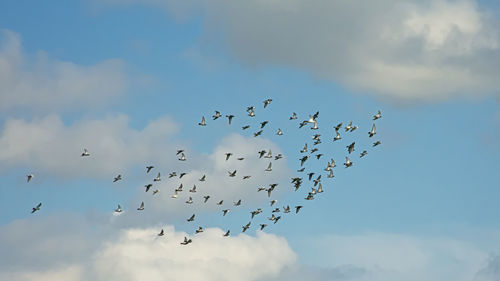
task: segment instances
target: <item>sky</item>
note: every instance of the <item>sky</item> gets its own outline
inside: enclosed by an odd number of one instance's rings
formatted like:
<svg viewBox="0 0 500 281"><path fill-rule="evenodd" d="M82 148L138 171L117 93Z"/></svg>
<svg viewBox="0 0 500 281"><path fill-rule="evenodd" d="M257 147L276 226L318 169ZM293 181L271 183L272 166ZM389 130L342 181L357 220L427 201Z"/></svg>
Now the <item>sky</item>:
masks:
<svg viewBox="0 0 500 281"><path fill-rule="evenodd" d="M0 280L74 281L193 280L281 281L286 280L419 280L487 281L500 280L500 237L498 168L500 127L500 6L496 2L483 0L381 0L377 1L343 0L213 0L118 0L42 1L0 1L0 225ZM321 160L309 159L304 173L298 172L303 144L313 147L312 134L321 133ZM312 171L322 175L323 192L310 201L303 200L313 185L305 173ZM352 122L360 128L333 142L335 124ZM291 205L292 211L275 224L266 219L274 208ZM318 132L297 125L319 110ZM356 142L352 168L343 168L346 146ZM335 178L329 179L323 169L331 158L336 159ZM281 160L258 159L260 149L283 155ZM256 187L279 183L270 199ZM303 185L295 193L289 179L303 176ZM253 137L263 120L269 121L261 137ZM162 178L146 193L144 185L152 182L159 171ZM181 182L185 188L176 200L170 197ZM183 179L167 177L172 171L188 173ZM258 208L265 211L251 220L249 212ZM372 139L366 134L376 122L377 133ZM183 149L187 161L178 161L177 149ZM255 117L248 117L246 107L255 106ZM224 116L217 121L210 118L217 109ZM185 204L194 183L193 204ZM185 236L193 239L190 245L180 245ZM41 209L31 215L32 208L42 201ZM244 234L241 227L251 221L251 227ZM236 115L229 126L225 114ZM204 115L208 126L197 126ZM304 206L297 215L292 208L297 205ZM271 160L273 172L263 171ZM371 120L379 109L383 118ZM265 109L262 102L269 98L273 100ZM269 225L262 231L258 230L260 222ZM91 156L80 157L86 147ZM227 177L236 168L237 178ZM185 220L196 213L195 222ZM123 180L112 183L119 173ZM288 119L296 111L298 120ZM204 233L193 233L201 225ZM124 211L114 212L119 203ZM225 217L220 210L231 209ZM144 211L135 210L144 202ZM226 152L234 153L226 162ZM232 206L240 198L242 206ZM369 154L358 158L363 149ZM153 164L150 174L144 168ZM222 207L214 204L224 198ZM271 198L278 202L270 208ZM379 139L382 145L371 147ZM164 228L165 236L157 235ZM222 236L229 229L230 237Z"/></svg>

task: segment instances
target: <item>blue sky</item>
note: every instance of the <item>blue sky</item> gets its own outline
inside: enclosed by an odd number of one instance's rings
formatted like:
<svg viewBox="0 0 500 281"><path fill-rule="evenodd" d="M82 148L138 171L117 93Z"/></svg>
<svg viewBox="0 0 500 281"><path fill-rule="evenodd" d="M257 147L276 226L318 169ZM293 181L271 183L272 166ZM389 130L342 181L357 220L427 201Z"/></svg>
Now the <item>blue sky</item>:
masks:
<svg viewBox="0 0 500 281"><path fill-rule="evenodd" d="M500 211L497 169L500 131L499 94L500 29L498 23L498 5L483 1L381 1L376 3L312 1L139 1L37 1L3 1L0 6L0 143L4 151L0 153L0 247L11 254L8 266L0 268L0 279L32 280L33 276L55 280L114 280L122 277L114 272L102 272L108 264L106 256L116 250L134 246L154 250L155 231L165 225L173 236L193 235L195 228L184 220L192 210L179 210L168 194L179 182L165 182L170 171L210 175L206 193L239 195L248 199L240 210L231 207L231 216L222 218L218 207L194 207L201 224L212 231L191 246L210 251L209 242L219 249L208 254L207 263L220 273L225 267L217 262L221 253L239 260L246 249L268 248L271 253L291 253L241 280L293 280L287 267L300 271L292 277L345 280L495 280ZM320 171L332 156L337 163L335 179L322 179L325 192L309 203L302 198L311 185L305 180L301 195L290 191L289 179L298 174L300 150L306 141L312 146L311 129L298 129L298 123L318 110L324 161L309 160L308 170ZM271 176L254 174L251 183L232 182L219 177L229 165L219 159L229 147L251 159L261 147L285 155ZM279 182L278 204L305 205L300 214L284 220L259 233L255 222L248 235L237 235L248 221L248 212L263 205L271 216L267 200L254 191L258 185ZM155 176L144 174L144 166L151 164L164 176L159 199L144 195L143 186ZM28 242L41 257L51 251L51 237L58 237L69 249L42 261L19 249ZM351 120L361 128L333 144L334 124ZM202 275L203 265L191 280L238 280L229 273ZM353 168L343 169L345 145L357 141ZM234 237L229 248L209 234L230 228ZM211 121L214 110L237 116L230 127L225 120ZM376 110L383 111L373 141L367 137ZM262 120L271 121L262 138L251 137ZM132 211L144 199L151 208L141 217ZM144 258L131 275L153 267L154 261ZM176 161L175 149L185 148L189 164ZM256 160L243 165L251 174L259 171ZM246 116L245 107L256 105L256 119ZM85 146L92 154L85 164L79 156ZM13 270L9 266L20 268L26 258L34 259L30 268ZM15 236L17 232L41 232L32 238ZM121 216L112 215L119 202L126 211ZM79 232L76 238L63 226L72 224ZM256 250L248 256L260 260L268 256ZM44 202L41 210L32 216L29 212L39 202ZM121 173L125 180L113 185L112 178ZM202 116L207 117L207 127L196 126ZM262 109L262 100L273 98L270 107ZM357 158L362 149L370 151L364 160ZM288 121L291 112L297 112L300 120ZM173 249L185 263L182 247ZM117 268L130 268L118 257ZM381 139L382 145L372 150L371 143ZM29 184L24 179L28 173L36 175ZM274 134L279 127L286 133L282 137ZM353 19L349 25L341 24L345 17ZM87 252L74 244L90 245ZM251 124L251 130L241 131L244 124ZM131 237L142 237L138 245Z"/></svg>

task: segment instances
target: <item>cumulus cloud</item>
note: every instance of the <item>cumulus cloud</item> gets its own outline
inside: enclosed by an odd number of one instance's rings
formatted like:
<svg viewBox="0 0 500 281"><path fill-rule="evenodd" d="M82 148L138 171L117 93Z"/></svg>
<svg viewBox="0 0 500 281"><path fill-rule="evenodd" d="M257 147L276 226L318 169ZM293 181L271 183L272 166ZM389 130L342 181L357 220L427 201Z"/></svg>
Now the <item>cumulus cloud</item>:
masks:
<svg viewBox="0 0 500 281"><path fill-rule="evenodd" d="M12 31L4 30L0 32L0 110L21 109L32 109L36 111L63 110L70 108L87 108L94 107L119 96L126 90L127 86L124 62L118 59L111 59L90 66L80 65L72 62L50 59L47 54L41 51L34 54L27 54L23 52L20 35Z"/></svg>
<svg viewBox="0 0 500 281"><path fill-rule="evenodd" d="M69 246L66 252L72 259L54 259L50 251L61 252L60 245L52 244L45 246L46 241L50 240L55 231L48 231L49 227L38 224L41 234L33 241L27 236L17 238L4 234L5 232L28 231L31 227L11 224L0 228L0 249L22 249L30 245L29 251L9 252L9 263L0 267L0 277L15 281L20 280L49 280L53 281L82 280L153 280L232 280L248 281L277 276L285 266L290 266L296 262L297 257L284 238L260 232L254 237L243 234L229 237L222 237L223 231L216 228L206 229L203 233L191 236L193 243L186 246L180 245L186 233L177 231L171 226L163 226L166 234L162 237L157 236L159 228L136 228L117 230L113 233L99 236L89 230L85 231L87 238L92 237L98 242L89 247L77 248L79 233L71 233L65 230L65 235L58 234L58 241ZM23 262L26 257L31 259L30 263ZM62 228L62 220L57 228Z"/></svg>
<svg viewBox="0 0 500 281"><path fill-rule="evenodd" d="M66 126L57 115L50 115L43 118L35 119L30 122L22 119L7 119L0 134L0 145L4 147L0 154L0 170L4 170L18 166L28 166L38 173L67 177L111 177L124 170L138 164L144 165L156 161L160 163L172 163L165 159L165 155L173 155L176 147L169 147L166 143L178 130L177 125L168 118L161 118L149 123L141 130L132 129L129 125L129 118L124 115L111 116L101 120L82 120ZM79 157L85 147L89 150L90 157ZM176 144L172 140L169 144Z"/></svg>
<svg viewBox="0 0 500 281"><path fill-rule="evenodd" d="M424 1L394 0L374 1L348 0L236 1L219 0L215 1L131 0L127 3L142 3L160 6L173 15L185 15L188 10L203 12L205 24L205 42L224 44L233 55L246 64L253 66L276 65L301 69L323 78L338 82L357 91L371 93L399 102L424 101L435 101L457 96L475 97L499 93L500 83L497 78L500 74L500 43L498 19L480 7L475 0L450 1L446 0L428 0Z"/></svg>

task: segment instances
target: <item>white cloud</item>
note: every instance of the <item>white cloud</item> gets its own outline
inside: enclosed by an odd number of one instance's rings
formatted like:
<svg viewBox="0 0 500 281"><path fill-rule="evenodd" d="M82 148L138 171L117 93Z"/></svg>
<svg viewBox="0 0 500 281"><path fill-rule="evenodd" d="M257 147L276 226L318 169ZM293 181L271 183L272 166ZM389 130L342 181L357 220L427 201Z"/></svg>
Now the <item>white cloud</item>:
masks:
<svg viewBox="0 0 500 281"><path fill-rule="evenodd" d="M149 280L192 280L196 281L225 280L235 280L248 281L276 276L284 267L295 264L297 257L284 238L260 232L254 237L243 234L227 237L222 237L223 231L216 228L208 228L203 233L190 236L193 242L186 246L180 245L186 233L177 231L171 226L162 226L165 230L165 236L161 237L156 236L160 227L140 229L136 228L115 230L104 235L81 220L78 222L88 227L78 232L62 231L64 235L58 233L65 223L60 219L56 229L51 230L53 224L45 225L35 222L40 233L35 240L27 236L16 237L4 233L27 232L31 229L31 219L27 222L8 225L0 228L0 249L9 254L9 261L0 266L0 278L16 281L27 280L75 281L86 280L106 281ZM53 240L52 235L56 235L61 243L68 246L66 250L61 249L60 245L52 244L48 248L45 242ZM76 245L83 236L94 243L82 248ZM53 251L57 253L65 252L70 258L65 260L64 256L50 255ZM20 250L28 246L30 247L29 252ZM24 262L27 256L31 262Z"/></svg>
<svg viewBox="0 0 500 281"><path fill-rule="evenodd" d="M0 35L0 110L21 109L31 109L37 111L64 110L79 108L92 108L121 95L127 87L124 63L118 59L110 59L91 66L78 65L72 62L49 59L46 53L40 51L33 55L25 54L22 49L20 34L5 29Z"/></svg>
<svg viewBox="0 0 500 281"><path fill-rule="evenodd" d="M141 130L132 129L128 124L129 118L124 115L113 116L100 120L82 120L70 125L65 125L59 117L54 114L28 122L22 119L7 119L0 134L0 145L4 148L0 153L0 171L19 166L29 166L35 174L44 174L60 176L69 178L76 177L106 177L110 178L135 165L144 166L155 161L159 163L170 163L173 161L167 161L165 156L175 154L175 141L170 141L171 148L167 145L167 141L177 132L177 126L168 118L161 118L151 122ZM79 157L85 147L91 155L87 157Z"/></svg>
<svg viewBox="0 0 500 281"><path fill-rule="evenodd" d="M346 0L331 1L327 0L259 1L223 0L211 1L139 0L129 0L133 2L161 6L173 15L185 16L188 10L203 11L206 31L203 42L223 42L234 56L251 66L277 65L302 69L321 77L335 81L362 92L370 92L399 102L440 100L456 96L477 97L499 92L500 84L497 78L500 74L500 42L498 20L490 13L481 9L475 0L450 1L446 0L429 0L425 1L393 0L376 1Z"/></svg>

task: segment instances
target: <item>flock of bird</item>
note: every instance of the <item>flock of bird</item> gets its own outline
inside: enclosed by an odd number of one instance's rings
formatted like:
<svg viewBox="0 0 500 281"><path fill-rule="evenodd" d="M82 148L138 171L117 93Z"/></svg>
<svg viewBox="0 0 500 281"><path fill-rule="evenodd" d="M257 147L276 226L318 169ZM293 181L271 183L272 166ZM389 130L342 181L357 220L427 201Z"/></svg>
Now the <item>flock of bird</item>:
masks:
<svg viewBox="0 0 500 281"><path fill-rule="evenodd" d="M299 176L291 178L291 184L295 193L302 186L305 178L313 184L312 190L307 193L303 200L314 200L316 195L323 193L322 174L314 172L305 173L305 164L313 157L319 160L323 156L318 147L322 142L321 135L317 133L318 128L319 111L299 123L299 129L309 125L314 132L312 136L312 147L307 142L299 152L303 156L298 159L301 167L296 173L305 174L304 178ZM341 132L348 135L359 128L350 121L344 128L342 122L333 127L335 135L330 141L334 143L342 139ZM268 218L271 223L275 224L282 218L281 214L291 213L292 208L288 205L281 208L275 207ZM272 182L269 187L263 186L257 187L257 192L265 191L270 200L269 204L272 208L278 200L270 198L278 184ZM352 167L354 163L349 157L354 151L357 143L353 142L346 146L347 155L343 164L345 168ZM257 152L258 157L275 161L284 158L282 154L273 155L272 151L261 150ZM326 164L324 171L327 178L334 178L334 168L338 166L332 157ZM250 211L250 221L242 226L242 232L246 231L251 227L254 217L264 212L262 207ZM373 117L374 122L368 134L369 139L376 135L376 128L375 121L383 117L380 110ZM145 185L145 192L149 191L154 185L162 180L162 174L158 172L152 182ZM190 204L194 203L192 194L198 192L195 184L188 192L185 203ZM259 129L252 136L256 137L262 135L269 121L261 121ZM178 199L183 191L183 183L173 191L172 199ZM178 161L187 161L184 149L179 149L176 153ZM246 108L247 116L252 118L256 117L254 105ZM181 173L171 172L167 178L182 178L188 173ZM273 171L272 162L269 162L266 168L261 169L263 173L268 173ZM41 202L32 208L31 214L40 211L42 204ZM232 152L228 152L221 156L227 161L234 156ZM304 205L297 204L293 208L295 214L299 213ZM216 110L211 121L222 118L222 114ZM91 155L87 149L83 149L80 157L90 157ZM229 125L233 122L234 115L228 113L226 117ZM208 125L203 115L198 125L204 127ZM292 122L298 119L298 115L294 112L288 119ZM240 199L232 203L234 207L241 206L244 202ZM264 109L271 104L272 99L266 99L263 103ZM221 207L222 217L226 215L231 209ZM192 243L192 239L185 238L180 244L185 245ZM228 171L228 177L236 177L237 170ZM119 174L113 178L113 182L121 181L123 176ZM145 205L142 201L136 211L141 211L145 210ZM193 233L198 234L205 230L200 225ZM123 210L119 203L114 212L120 214ZM192 214L186 221L191 222L195 221L196 214ZM156 167L148 165L145 172L148 174ZM211 196L206 194L203 198L203 204L207 203ZM276 135L280 136L284 134L283 129L277 128ZM363 150L358 157L363 158L368 154L367 150ZM156 236L163 236L167 234L162 228ZM197 180L204 183L208 178L204 175ZM268 224L260 222L259 229L263 230ZM224 205L224 199L219 199L216 204L220 206ZM28 183L35 177L32 173L27 176ZM374 141L372 147L380 145L381 141ZM251 125L245 125L240 129L245 130L249 129ZM224 238L230 235L229 229L223 234ZM252 175L244 175L243 180L249 179ZM237 157L237 161L244 161L244 157ZM159 190L155 189L151 192L154 196Z"/></svg>

